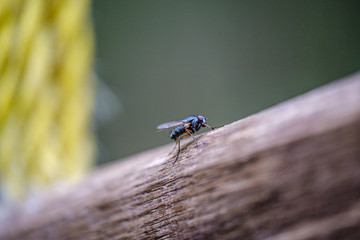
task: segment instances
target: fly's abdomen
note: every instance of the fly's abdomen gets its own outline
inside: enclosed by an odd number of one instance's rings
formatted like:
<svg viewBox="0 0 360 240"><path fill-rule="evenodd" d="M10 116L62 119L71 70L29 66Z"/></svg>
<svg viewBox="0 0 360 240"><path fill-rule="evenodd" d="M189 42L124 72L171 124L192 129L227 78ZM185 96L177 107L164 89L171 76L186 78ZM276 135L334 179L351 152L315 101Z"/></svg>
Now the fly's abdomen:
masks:
<svg viewBox="0 0 360 240"><path fill-rule="evenodd" d="M176 138L177 138L185 132L185 127L183 126L179 126L177 127L171 132L170 137L172 139L176 140Z"/></svg>

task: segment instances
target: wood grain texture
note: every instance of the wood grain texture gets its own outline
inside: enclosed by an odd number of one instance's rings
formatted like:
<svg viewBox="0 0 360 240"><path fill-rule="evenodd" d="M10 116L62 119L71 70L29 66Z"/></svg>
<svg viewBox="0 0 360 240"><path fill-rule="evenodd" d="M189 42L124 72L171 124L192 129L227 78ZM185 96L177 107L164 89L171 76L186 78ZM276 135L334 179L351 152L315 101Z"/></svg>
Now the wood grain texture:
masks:
<svg viewBox="0 0 360 240"><path fill-rule="evenodd" d="M39 199L29 201L20 206L5 219L0 222L0 239L194 239L360 239L360 73L346 78L315 90L238 121L197 137L198 145L197 149L192 142L185 144L177 164L172 165L174 158L168 155L173 145L151 150L97 170L81 183L75 186L63 187Z"/></svg>

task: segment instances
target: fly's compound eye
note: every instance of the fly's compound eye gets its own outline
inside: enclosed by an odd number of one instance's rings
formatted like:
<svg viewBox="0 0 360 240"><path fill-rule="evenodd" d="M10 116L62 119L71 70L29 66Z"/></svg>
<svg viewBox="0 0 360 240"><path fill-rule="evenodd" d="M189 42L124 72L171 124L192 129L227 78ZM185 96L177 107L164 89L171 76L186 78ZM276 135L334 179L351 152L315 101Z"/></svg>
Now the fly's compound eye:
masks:
<svg viewBox="0 0 360 240"><path fill-rule="evenodd" d="M200 115L196 118L199 118L197 119L203 123L203 124L206 123L206 118Z"/></svg>

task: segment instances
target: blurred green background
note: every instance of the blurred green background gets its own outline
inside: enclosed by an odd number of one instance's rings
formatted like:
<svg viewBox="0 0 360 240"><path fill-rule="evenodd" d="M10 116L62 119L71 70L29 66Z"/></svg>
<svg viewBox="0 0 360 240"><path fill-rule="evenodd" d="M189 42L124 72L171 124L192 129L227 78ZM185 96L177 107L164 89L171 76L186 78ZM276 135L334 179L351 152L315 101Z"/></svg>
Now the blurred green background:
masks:
<svg viewBox="0 0 360 240"><path fill-rule="evenodd" d="M122 1L98 0L93 2L93 13L97 42L96 69L99 79L96 128L98 139L98 164L105 163L171 142L166 131L156 134L156 126L163 122L178 120L193 114L201 114L207 117L209 125L216 126L230 123L290 98L359 70L360 62L360 1L181 1Z"/></svg>

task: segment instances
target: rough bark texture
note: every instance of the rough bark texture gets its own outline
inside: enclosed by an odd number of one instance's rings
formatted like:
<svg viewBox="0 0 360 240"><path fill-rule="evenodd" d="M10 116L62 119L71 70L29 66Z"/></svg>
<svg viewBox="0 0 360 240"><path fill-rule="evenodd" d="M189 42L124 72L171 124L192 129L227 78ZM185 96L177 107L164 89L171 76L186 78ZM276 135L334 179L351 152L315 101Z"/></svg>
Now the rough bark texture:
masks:
<svg viewBox="0 0 360 240"><path fill-rule="evenodd" d="M77 186L65 187L39 199L24 203L8 218L0 224L0 239L208 239L360 239L360 74L356 74L283 103L198 137L198 148L192 142L185 144L177 164L172 165L174 158L168 154L173 146L167 146L142 153L117 163L99 169Z"/></svg>

